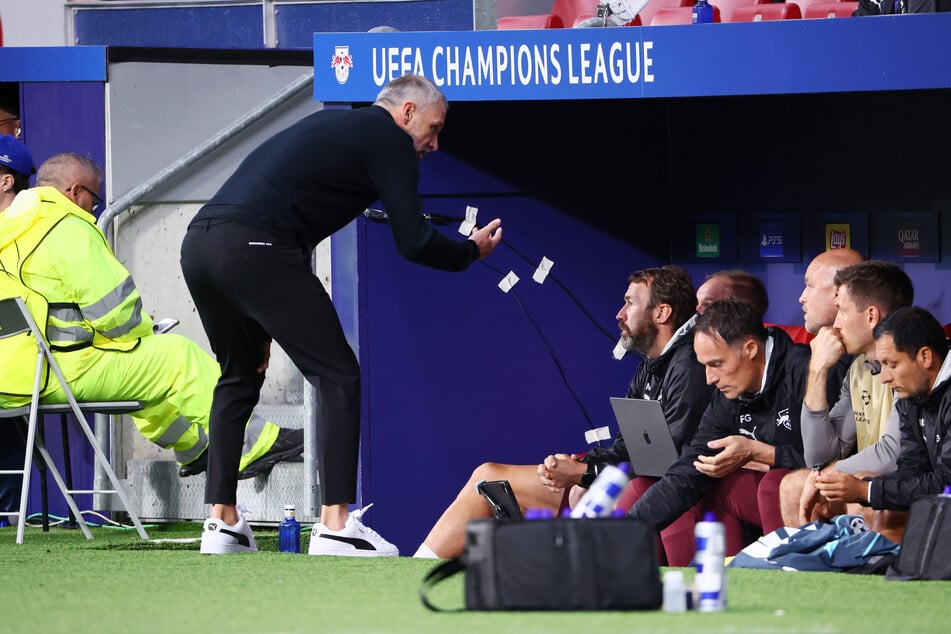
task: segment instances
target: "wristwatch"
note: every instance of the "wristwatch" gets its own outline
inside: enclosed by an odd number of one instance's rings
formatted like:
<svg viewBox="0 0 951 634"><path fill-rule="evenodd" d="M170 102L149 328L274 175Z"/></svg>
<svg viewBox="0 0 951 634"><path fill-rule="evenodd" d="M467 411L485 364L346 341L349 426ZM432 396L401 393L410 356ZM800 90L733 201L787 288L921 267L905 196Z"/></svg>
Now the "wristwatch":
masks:
<svg viewBox="0 0 951 634"><path fill-rule="evenodd" d="M580 486L587 489L592 484L599 474L602 465L599 463L589 462L586 471L581 477Z"/></svg>

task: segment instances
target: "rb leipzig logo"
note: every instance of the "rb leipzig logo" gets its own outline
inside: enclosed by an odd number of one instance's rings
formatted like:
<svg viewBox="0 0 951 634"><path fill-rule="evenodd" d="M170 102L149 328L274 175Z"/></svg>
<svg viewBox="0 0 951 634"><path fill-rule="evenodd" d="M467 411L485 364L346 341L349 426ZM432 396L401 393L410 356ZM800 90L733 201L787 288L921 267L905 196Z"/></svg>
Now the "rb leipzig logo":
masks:
<svg viewBox="0 0 951 634"><path fill-rule="evenodd" d="M336 46L331 65L334 69L336 78L339 84L344 84L348 81L350 69L354 66L352 57L349 53L349 46Z"/></svg>

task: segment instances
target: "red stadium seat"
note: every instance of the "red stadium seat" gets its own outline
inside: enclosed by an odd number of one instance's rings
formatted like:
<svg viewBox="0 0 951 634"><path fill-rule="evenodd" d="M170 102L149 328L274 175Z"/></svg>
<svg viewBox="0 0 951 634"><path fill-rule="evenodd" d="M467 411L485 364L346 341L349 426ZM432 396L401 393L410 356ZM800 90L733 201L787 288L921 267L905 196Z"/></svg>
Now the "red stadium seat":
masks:
<svg viewBox="0 0 951 634"><path fill-rule="evenodd" d="M651 25L653 17L658 10L666 8L689 7L693 7L694 0L649 0L647 4L638 14L642 25Z"/></svg>
<svg viewBox="0 0 951 634"><path fill-rule="evenodd" d="M825 18L852 17L853 13L858 7L858 1L844 1L842 2L819 2L813 3L807 6L804 11L804 18Z"/></svg>
<svg viewBox="0 0 951 634"><path fill-rule="evenodd" d="M654 13L650 23L651 26L668 25L692 24L692 4L691 6L659 9ZM718 7L714 6L714 22L720 22L720 15Z"/></svg>
<svg viewBox="0 0 951 634"><path fill-rule="evenodd" d="M778 20L791 19L798 19L802 17L800 7L793 2L782 2L780 3L775 3L736 7L733 12L732 17L732 22L744 22Z"/></svg>
<svg viewBox="0 0 951 634"><path fill-rule="evenodd" d="M793 343L799 343L808 344L815 336L814 334L807 331L803 325L787 325L768 323L763 324L768 327L771 326L779 328L785 331L793 341Z"/></svg>
<svg viewBox="0 0 951 634"><path fill-rule="evenodd" d="M547 14L499 17L497 21L497 28L501 30L518 29L570 28L578 22L594 15L598 4L598 0L554 0L551 12Z"/></svg>
<svg viewBox="0 0 951 634"><path fill-rule="evenodd" d="M763 0L707 0L720 10L720 21L725 22L734 22L733 13L736 8L743 6L759 5L764 3Z"/></svg>
<svg viewBox="0 0 951 634"><path fill-rule="evenodd" d="M841 1L842 0L785 0L788 2L794 2L799 5L803 19L807 17L807 11L808 7L814 4L829 4L829 3Z"/></svg>

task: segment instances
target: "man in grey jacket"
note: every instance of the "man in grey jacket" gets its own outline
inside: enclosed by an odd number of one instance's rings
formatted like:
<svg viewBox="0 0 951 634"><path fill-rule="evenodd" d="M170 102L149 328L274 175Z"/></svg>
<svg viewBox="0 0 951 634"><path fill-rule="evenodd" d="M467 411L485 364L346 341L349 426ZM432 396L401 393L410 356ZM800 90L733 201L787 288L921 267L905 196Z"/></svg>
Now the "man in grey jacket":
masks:
<svg viewBox="0 0 951 634"><path fill-rule="evenodd" d="M820 496L815 486L815 478L822 469L831 468L850 474L878 474L894 472L899 449L898 417L894 407L891 390L879 380L873 331L885 316L898 309L912 304L914 287L907 275L894 264L878 261L867 261L841 269L834 275L837 313L833 327L822 327L811 344L812 351L806 392L801 415L804 457L811 469L795 471L785 477L780 491L785 525L797 525L843 513L862 514L862 508L847 509L840 504L833 504ZM854 359L842 384L838 401L830 409L826 389L826 373L845 354L853 355ZM872 517L868 512L867 523L877 530L888 529L886 521L899 518Z"/></svg>

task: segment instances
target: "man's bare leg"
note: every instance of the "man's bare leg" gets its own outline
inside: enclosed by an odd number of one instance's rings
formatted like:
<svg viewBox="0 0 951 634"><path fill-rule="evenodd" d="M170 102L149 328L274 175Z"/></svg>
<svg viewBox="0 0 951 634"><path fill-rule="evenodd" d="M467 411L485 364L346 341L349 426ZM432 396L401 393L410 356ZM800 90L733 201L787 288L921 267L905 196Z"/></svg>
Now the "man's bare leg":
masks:
<svg viewBox="0 0 951 634"><path fill-rule="evenodd" d="M807 477L810 471L807 469L798 469L787 474L782 480L780 487L780 505L784 526L791 527L797 527L801 525L799 519L800 501L804 485Z"/></svg>
<svg viewBox="0 0 951 634"><path fill-rule="evenodd" d="M541 484L537 471L537 465L511 465L495 463L484 463L475 469L467 482L450 506L446 509L424 540L424 544L440 558L449 558L461 555L465 542L465 530L468 522L475 519L492 517L491 509L483 497L476 491L475 486L479 481L508 480L523 512L529 508L549 508L556 514L560 507L563 495L562 491L553 492Z"/></svg>

